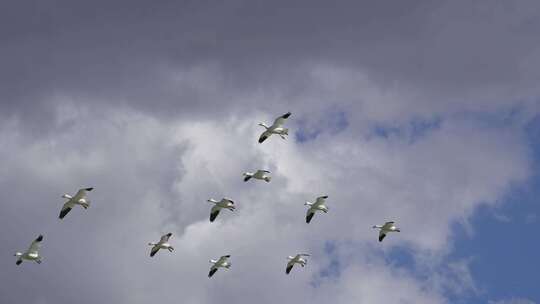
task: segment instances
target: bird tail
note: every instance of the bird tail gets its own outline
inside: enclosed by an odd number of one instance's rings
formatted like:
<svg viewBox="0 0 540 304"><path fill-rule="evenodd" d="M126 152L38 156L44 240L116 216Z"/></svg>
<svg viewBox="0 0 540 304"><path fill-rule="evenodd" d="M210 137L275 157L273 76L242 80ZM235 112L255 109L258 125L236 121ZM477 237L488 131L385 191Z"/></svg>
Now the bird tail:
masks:
<svg viewBox="0 0 540 304"><path fill-rule="evenodd" d="M289 129L287 128L286 127L283 131L284 136L285 135L290 135L288 133Z"/></svg>

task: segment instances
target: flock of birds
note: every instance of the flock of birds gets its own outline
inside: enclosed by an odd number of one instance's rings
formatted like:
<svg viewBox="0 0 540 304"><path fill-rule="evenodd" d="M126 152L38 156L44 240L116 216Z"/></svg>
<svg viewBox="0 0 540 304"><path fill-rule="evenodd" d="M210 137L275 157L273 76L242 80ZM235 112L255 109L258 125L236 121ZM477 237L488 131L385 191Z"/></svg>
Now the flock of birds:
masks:
<svg viewBox="0 0 540 304"><path fill-rule="evenodd" d="M63 219L76 205L80 205L83 209L89 209L90 203L86 195L94 189L90 187L81 189L73 196L66 194L62 195L63 198L67 199L60 211L59 218ZM258 142L261 143L274 134L278 135L284 140L288 134L288 129L283 127L286 119L290 117L291 111L278 117L271 126L267 126L263 123L258 124L266 129L260 136ZM20 252L14 253L17 258L16 265L20 265L24 260L33 261L39 264L42 262L42 257L39 253L40 246L44 238L43 235L39 235L31 244L29 248L23 253ZM318 210L326 214L329 210L326 204L327 195L316 198L315 202L306 202L305 205L309 207L306 214L306 223L310 223L313 217ZM222 209L235 210L235 203L230 199L224 198L219 201L211 198L207 201L213 204L210 213L210 222L214 222ZM152 257L161 249L171 252L175 250L169 242L172 233L168 233L160 237L162 238L156 243L151 242L147 244L151 246L150 257ZM211 277L217 272L219 268L229 269L231 266L230 255L223 255L218 259L209 261L212 265L207 277ZM290 273L294 265L298 264L303 267L308 263L306 257L311 255L304 253L300 253L293 256L287 256L288 262L286 266L286 274ZM389 221L381 225L376 225L372 227L379 230L379 243L383 240L388 233L393 232L400 232L393 221ZM258 170L255 172L246 172L243 174L245 183L251 179L263 180L267 182L271 181L270 171L264 170Z"/></svg>

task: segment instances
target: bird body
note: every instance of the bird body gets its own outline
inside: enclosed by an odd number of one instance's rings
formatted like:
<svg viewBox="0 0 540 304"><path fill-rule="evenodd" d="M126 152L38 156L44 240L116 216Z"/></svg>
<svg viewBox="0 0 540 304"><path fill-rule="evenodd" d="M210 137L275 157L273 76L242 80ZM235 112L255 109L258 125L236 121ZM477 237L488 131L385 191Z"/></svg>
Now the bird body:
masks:
<svg viewBox="0 0 540 304"><path fill-rule="evenodd" d="M307 210L306 217L306 223L310 223L311 220L316 212L317 211L321 211L325 213L327 213L329 209L328 208L325 204L326 200L328 197L326 194L325 196L321 196L316 199L315 203L307 202L303 205L309 206L309 209Z"/></svg>
<svg viewBox="0 0 540 304"><path fill-rule="evenodd" d="M285 121L291 114L291 112L287 112L287 113L282 115L275 119L274 123L270 126L266 126L263 122L258 124L266 129L261 135L258 142L260 143L264 142L267 138L274 134L275 134L279 135L282 139L286 139L285 135L286 136L288 136L288 128L284 128L283 125Z"/></svg>
<svg viewBox="0 0 540 304"><path fill-rule="evenodd" d="M247 172L243 173L244 179L245 183L246 182L252 178L258 179L261 180L265 180L266 182L270 182L272 176L268 175L272 172L265 170L258 170L254 173L250 172Z"/></svg>
<svg viewBox="0 0 540 304"><path fill-rule="evenodd" d="M308 254L298 254L295 256L288 256L288 258L286 258L290 261L287 264L286 270L286 274L289 274L291 271L295 263L296 264L300 264L303 268L307 263L307 259L303 258L304 257L311 256Z"/></svg>
<svg viewBox="0 0 540 304"><path fill-rule="evenodd" d="M25 253L17 252L13 255L19 258L16 262L16 265L20 265L23 261L23 260L34 261L39 264L42 262L42 258L39 253L40 246L42 241L43 241L43 235L39 235L31 244L27 251L23 252Z"/></svg>
<svg viewBox="0 0 540 304"><path fill-rule="evenodd" d="M90 201L86 199L87 193L88 192L93 190L92 186L89 188L85 188L79 189L77 193L73 197L67 194L62 195L62 197L68 199L64 204L62 208L60 213L59 218L62 219L71 211L71 209L78 205L82 206L84 209L88 209L90 205Z"/></svg>
<svg viewBox="0 0 540 304"><path fill-rule="evenodd" d="M227 209L234 212L235 208L234 201L231 201L233 200L226 198L224 198L219 201L217 201L213 199L209 199L208 202L215 204L214 205L211 210L210 217L210 222L213 222L217 217L221 209Z"/></svg>
<svg viewBox="0 0 540 304"><path fill-rule="evenodd" d="M379 242L383 242L382 241L385 237L387 233L392 232L400 232L400 229L395 226L395 222L393 221L389 221L382 225L374 225L373 228L381 230L379 232Z"/></svg>
<svg viewBox="0 0 540 304"><path fill-rule="evenodd" d="M213 276L217 271L220 268L230 269L230 268L232 264L227 260L232 256L230 255L223 255L225 256L221 256L218 260L214 260L212 259L208 261L213 264L210 269L208 276L209 278Z"/></svg>
<svg viewBox="0 0 540 304"><path fill-rule="evenodd" d="M148 243L149 246L153 246L150 253L150 257L152 257L161 249L165 249L169 251L170 252L174 251L174 249L170 243L168 242L170 237L172 236L172 233L167 233L161 237L159 242L157 243Z"/></svg>

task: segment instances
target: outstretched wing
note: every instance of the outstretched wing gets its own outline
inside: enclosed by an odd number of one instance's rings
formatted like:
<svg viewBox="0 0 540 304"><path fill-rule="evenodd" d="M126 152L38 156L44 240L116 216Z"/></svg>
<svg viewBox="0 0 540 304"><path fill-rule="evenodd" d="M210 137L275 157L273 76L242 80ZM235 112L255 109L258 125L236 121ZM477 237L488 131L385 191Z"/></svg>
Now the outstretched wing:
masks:
<svg viewBox="0 0 540 304"><path fill-rule="evenodd" d="M31 244L28 250L29 255L30 254L32 253L37 254L39 250L41 243L43 240L43 235L39 235Z"/></svg>
<svg viewBox="0 0 540 304"><path fill-rule="evenodd" d="M85 188L79 189L77 193L76 194L73 199L76 201L80 200L85 198L88 191L92 191L93 189L93 187L88 187L90 188Z"/></svg>
<svg viewBox="0 0 540 304"><path fill-rule="evenodd" d="M310 256L310 254L300 253L301 254L297 254L296 258L298 258L302 256L307 256L305 257Z"/></svg>
<svg viewBox="0 0 540 304"><path fill-rule="evenodd" d="M261 143L265 141L271 134L270 132L266 131L264 131L259 138L258 142Z"/></svg>
<svg viewBox="0 0 540 304"><path fill-rule="evenodd" d="M287 112L287 113L282 115L279 117L275 119L273 126L274 127L276 128L282 126L287 118L291 115L291 112Z"/></svg>
<svg viewBox="0 0 540 304"><path fill-rule="evenodd" d="M311 208L309 209L308 210L306 216L306 223L310 223L310 222L313 217L315 213Z"/></svg>
<svg viewBox="0 0 540 304"><path fill-rule="evenodd" d="M222 263L226 262L227 259L231 257L231 255L224 255L223 257L222 255L216 263L218 265L222 264Z"/></svg>
<svg viewBox="0 0 540 304"><path fill-rule="evenodd" d="M246 182L252 178L252 176L248 175L247 174L244 178L244 182Z"/></svg>
<svg viewBox="0 0 540 304"><path fill-rule="evenodd" d="M379 231L379 242L383 242L381 241L385 238L386 234L387 233L384 233L382 229Z"/></svg>
<svg viewBox="0 0 540 304"><path fill-rule="evenodd" d="M328 197L326 194L325 196L321 196L317 198L315 204L314 202L314 206L317 206L325 203L325 201Z"/></svg>
<svg viewBox="0 0 540 304"><path fill-rule="evenodd" d="M208 276L209 278L211 277L217 272L218 268L212 267L210 271L209 272Z"/></svg>
<svg viewBox="0 0 540 304"><path fill-rule="evenodd" d="M393 226L394 226L395 221L394 223L394 221L390 221L386 222L383 226L382 229L389 229Z"/></svg>
<svg viewBox="0 0 540 304"><path fill-rule="evenodd" d="M160 243L164 243L168 242L169 239L172 235L172 233L168 233L164 235L160 238Z"/></svg>
<svg viewBox="0 0 540 304"><path fill-rule="evenodd" d="M213 222L217 217L220 211L220 208L217 206L213 206L211 210L210 217L210 222Z"/></svg>
<svg viewBox="0 0 540 304"><path fill-rule="evenodd" d="M71 211L72 207L71 200L67 202L63 205L63 206L59 215L59 218L62 219Z"/></svg>
<svg viewBox="0 0 540 304"><path fill-rule="evenodd" d="M153 246L150 253L150 257L153 257L160 249L160 247L156 245L154 246Z"/></svg>
<svg viewBox="0 0 540 304"><path fill-rule="evenodd" d="M294 265L294 263L290 262L288 264L287 262L286 273L287 274L289 274L291 271Z"/></svg>

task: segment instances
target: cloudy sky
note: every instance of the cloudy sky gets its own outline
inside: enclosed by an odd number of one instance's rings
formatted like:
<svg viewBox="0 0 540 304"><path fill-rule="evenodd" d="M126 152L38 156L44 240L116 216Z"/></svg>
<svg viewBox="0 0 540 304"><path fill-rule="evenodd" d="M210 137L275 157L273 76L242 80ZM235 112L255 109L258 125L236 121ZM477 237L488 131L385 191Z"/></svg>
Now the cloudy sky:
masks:
<svg viewBox="0 0 540 304"><path fill-rule="evenodd" d="M0 3L0 277L0 303L149 303L157 300L190 303L452 303L540 304L538 285L540 246L538 241L540 177L540 5L537 1L317 1L189 1L7 1ZM90 209L75 208L62 222L57 217L63 202L61 194L74 192L81 187L94 187ZM286 142L275 136L258 145L259 121L268 123L288 110L293 113L287 122L291 134ZM38 234L44 234L42 265L27 262L17 267L12 253L24 250ZM306 225L304 202L326 194L330 211ZM213 224L208 221L210 205L207 198L234 198L237 212L224 211ZM150 259L148 243L171 231L175 253L161 252ZM285 276L286 257L301 252L312 253L307 266ZM233 267L208 279L209 260L230 253ZM402 230L379 243L373 225L394 219ZM242 181L242 172L264 168L273 172L272 182Z"/></svg>

